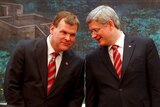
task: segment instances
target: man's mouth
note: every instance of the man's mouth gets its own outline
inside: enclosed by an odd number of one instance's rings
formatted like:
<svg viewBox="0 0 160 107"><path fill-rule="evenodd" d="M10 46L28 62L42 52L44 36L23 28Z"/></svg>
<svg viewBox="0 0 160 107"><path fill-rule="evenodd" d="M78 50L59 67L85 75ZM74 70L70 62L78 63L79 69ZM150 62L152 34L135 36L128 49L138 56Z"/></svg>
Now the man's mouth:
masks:
<svg viewBox="0 0 160 107"><path fill-rule="evenodd" d="M100 42L101 38L101 37L96 40L99 42Z"/></svg>
<svg viewBox="0 0 160 107"><path fill-rule="evenodd" d="M69 43L64 43L63 41L63 45L68 46L72 45Z"/></svg>

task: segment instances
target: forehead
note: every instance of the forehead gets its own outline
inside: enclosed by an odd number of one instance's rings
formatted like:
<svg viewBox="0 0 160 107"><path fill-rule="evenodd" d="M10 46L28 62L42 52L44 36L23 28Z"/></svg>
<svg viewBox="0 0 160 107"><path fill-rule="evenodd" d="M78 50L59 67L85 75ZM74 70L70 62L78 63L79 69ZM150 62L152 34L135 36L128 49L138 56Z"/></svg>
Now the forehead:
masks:
<svg viewBox="0 0 160 107"><path fill-rule="evenodd" d="M76 32L78 29L78 25L76 24L72 25L65 22L65 19L62 19L59 23L57 27L57 28L61 30L65 30L73 32Z"/></svg>
<svg viewBox="0 0 160 107"><path fill-rule="evenodd" d="M89 27L89 29L91 29L98 28L104 26L102 24L96 21L92 21L88 23Z"/></svg>
<svg viewBox="0 0 160 107"><path fill-rule="evenodd" d="M63 26L68 24L65 22L65 18L64 18L60 20L57 27L59 26Z"/></svg>

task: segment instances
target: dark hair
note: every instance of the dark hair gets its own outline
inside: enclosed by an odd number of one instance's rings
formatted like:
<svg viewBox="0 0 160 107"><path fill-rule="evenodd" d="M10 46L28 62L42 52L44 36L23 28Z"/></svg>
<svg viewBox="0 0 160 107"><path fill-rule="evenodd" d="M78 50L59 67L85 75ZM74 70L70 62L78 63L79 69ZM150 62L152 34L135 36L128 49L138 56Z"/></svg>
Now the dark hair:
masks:
<svg viewBox="0 0 160 107"><path fill-rule="evenodd" d="M77 17L77 16L70 12L66 11L62 11L58 13L57 14L56 16L55 14L55 18L54 16L52 23L56 28L61 20L62 19L66 18L65 19L64 21L68 24L73 25L77 24L76 25L79 27L80 22L79 21Z"/></svg>

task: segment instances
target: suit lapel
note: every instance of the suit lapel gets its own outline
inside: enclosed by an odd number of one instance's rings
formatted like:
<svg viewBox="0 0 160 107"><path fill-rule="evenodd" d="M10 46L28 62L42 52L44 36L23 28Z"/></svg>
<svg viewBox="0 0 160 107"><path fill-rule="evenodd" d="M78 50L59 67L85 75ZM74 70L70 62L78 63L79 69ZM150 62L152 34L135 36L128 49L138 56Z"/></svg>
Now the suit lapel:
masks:
<svg viewBox="0 0 160 107"><path fill-rule="evenodd" d="M108 48L109 47L101 47L101 51L100 56L103 62L106 66L108 70L112 73L115 78L119 80L119 78L112 63L109 55Z"/></svg>
<svg viewBox="0 0 160 107"><path fill-rule="evenodd" d="M40 70L40 75L42 79L42 81L44 88L44 92L48 93L47 92L47 72L46 74L47 70L47 42L46 38L44 39L43 39L39 41L38 40L37 46L35 51L36 55L35 53L36 57L36 59L38 64L39 72Z"/></svg>
<svg viewBox="0 0 160 107"><path fill-rule="evenodd" d="M136 45L135 46L134 40L130 37L125 36L124 46L123 57L122 71L122 79L123 77L123 76L125 73L130 60L132 56Z"/></svg>
<svg viewBox="0 0 160 107"><path fill-rule="evenodd" d="M133 38L126 36L125 35L124 48L123 57L122 72L122 79L125 73L129 62L131 58L134 51L136 44L135 46L134 40ZM100 57L101 58L103 62L109 70L114 76L116 78L119 80L119 79L118 75L117 75L114 67L111 61L108 50L108 47L101 47L100 50L101 50Z"/></svg>

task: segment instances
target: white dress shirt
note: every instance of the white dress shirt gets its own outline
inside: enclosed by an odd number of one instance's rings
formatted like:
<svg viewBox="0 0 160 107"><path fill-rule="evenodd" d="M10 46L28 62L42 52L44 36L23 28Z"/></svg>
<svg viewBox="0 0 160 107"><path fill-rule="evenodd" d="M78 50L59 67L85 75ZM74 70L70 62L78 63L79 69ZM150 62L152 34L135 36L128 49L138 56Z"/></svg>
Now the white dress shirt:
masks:
<svg viewBox="0 0 160 107"><path fill-rule="evenodd" d="M123 32L121 30L120 38L116 41L115 45L119 46L118 49L119 54L120 52L121 57L121 61L123 61L123 56L124 44L124 40L125 36ZM113 49L110 48L113 46L109 46L108 49L109 55L111 59L113 65L114 65L113 54Z"/></svg>
<svg viewBox="0 0 160 107"><path fill-rule="evenodd" d="M50 34L47 38L47 42L48 52L48 66L49 64L49 63L52 58L52 53L56 51L52 48L50 41L51 40L49 40L51 35ZM57 76L60 65L60 64L62 60L62 56L63 52L59 52L59 54L56 58L55 60L56 62L56 76Z"/></svg>

